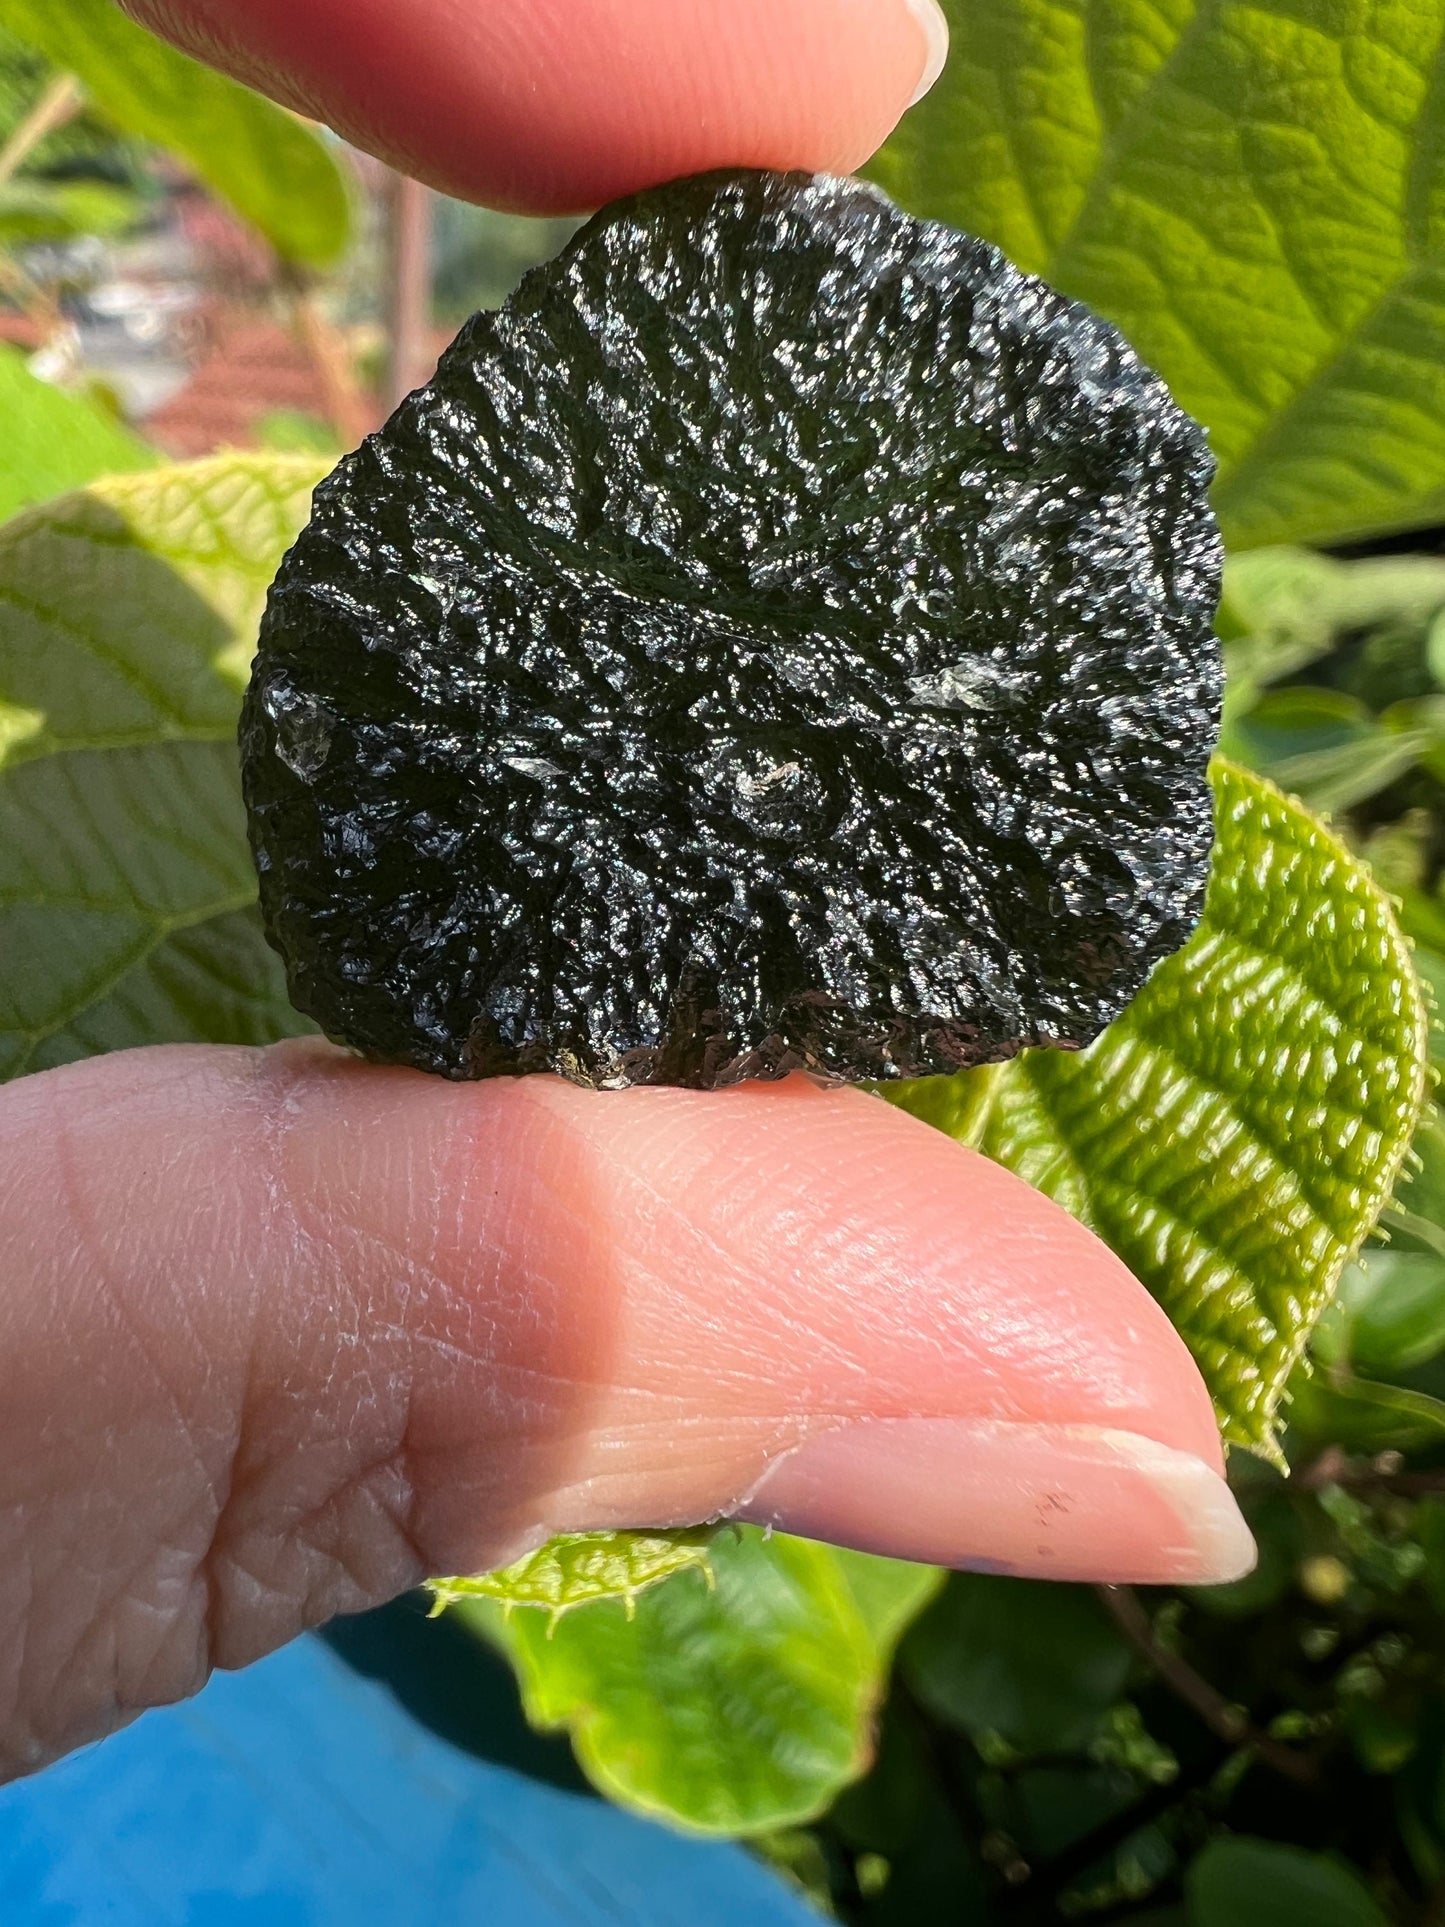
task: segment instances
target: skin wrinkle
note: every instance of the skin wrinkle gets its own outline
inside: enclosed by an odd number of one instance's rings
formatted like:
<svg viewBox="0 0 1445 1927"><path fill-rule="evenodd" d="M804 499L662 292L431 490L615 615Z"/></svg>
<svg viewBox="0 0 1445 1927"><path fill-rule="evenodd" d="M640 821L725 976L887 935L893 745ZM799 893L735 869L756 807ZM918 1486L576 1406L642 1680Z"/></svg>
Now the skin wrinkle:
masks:
<svg viewBox="0 0 1445 1927"><path fill-rule="evenodd" d="M488 1494L489 1532L494 1547L532 1529L528 1511L565 1473L557 1458L589 1429L575 1409L593 1397L589 1381L606 1379L608 1301L606 1211L571 1132L538 1107L539 1151L521 1182L499 1186L486 1175L499 1164L485 1107L473 1102L473 1130L456 1132L451 1142L424 1133L407 1147L411 1164L403 1176L363 1151L363 1171L318 1166L309 1149L290 1176L336 1248L337 1224L345 1224L349 1268L383 1282L366 1313L367 1337L390 1321L407 1333L396 1367L413 1386L413 1408L406 1441L412 1484L423 1492L409 1519L409 1534L436 1570L478 1569L488 1554L477 1527L458 1526L465 1491ZM571 1231L589 1252L595 1277L584 1316L564 1317L557 1301L558 1246ZM367 1217L367 1196L397 1196L398 1188L412 1200L401 1219L383 1228ZM547 1171L568 1170L575 1193L559 1211ZM428 1202L439 1194L454 1199L451 1244ZM411 1300L403 1322L396 1311L395 1273L401 1253ZM469 1471L491 1440L497 1470ZM429 1387L423 1408L414 1399L418 1380ZM411 1086L424 1096L429 1082L417 1078Z"/></svg>
<svg viewBox="0 0 1445 1927"><path fill-rule="evenodd" d="M78 1173L75 1141L63 1109L52 1104L47 1119L52 1154L48 1162L59 1178L59 1202L77 1249L100 1288L110 1322L131 1351L137 1352L152 1385L163 1397L174 1419L174 1433L191 1459L191 1484L205 1494L211 1477L199 1431L154 1354L126 1300L126 1288L116 1273L105 1224L91 1210ZM75 1643L45 1664L52 1681L113 1675L111 1697L116 1708L148 1703L141 1683L122 1670L121 1655L133 1658L133 1641L121 1638L116 1625L129 1603L157 1590L169 1535L163 1530L156 1535L160 1551L147 1539L137 1561L96 1574L91 1609L78 1625ZM204 1616L194 1584L213 1522L213 1508L202 1505L196 1531L177 1549L190 1571L168 1618L173 1655L170 1669L173 1685L162 1697L175 1698L196 1690L206 1674L183 1656L198 1640ZM32 1668L26 1647L22 1647L19 1679L28 1684ZM77 1582L77 1566L67 1561L60 1582L70 1587ZM161 1667L161 1654L143 1658L145 1673ZM23 1627L27 1641L36 1615L26 1613ZM98 1645L109 1658L93 1659L90 1650ZM176 1475L185 1483L185 1466ZM86 1543L97 1543L92 1532Z"/></svg>
<svg viewBox="0 0 1445 1927"><path fill-rule="evenodd" d="M287 1087L282 1076L285 1066L272 1054L259 1053L250 1061L251 1087L247 1094L248 1121L260 1142L259 1187L265 1199L264 1244L295 1255L297 1271L304 1270L312 1256L310 1241L301 1226L280 1175L281 1165L277 1151ZM232 1568L238 1563L231 1544L237 1535L236 1517L243 1441L253 1436L258 1402L255 1342L246 1348L235 1443L220 1498L220 1508L203 1564L211 1662L223 1664L228 1645L224 1632L232 1613Z"/></svg>

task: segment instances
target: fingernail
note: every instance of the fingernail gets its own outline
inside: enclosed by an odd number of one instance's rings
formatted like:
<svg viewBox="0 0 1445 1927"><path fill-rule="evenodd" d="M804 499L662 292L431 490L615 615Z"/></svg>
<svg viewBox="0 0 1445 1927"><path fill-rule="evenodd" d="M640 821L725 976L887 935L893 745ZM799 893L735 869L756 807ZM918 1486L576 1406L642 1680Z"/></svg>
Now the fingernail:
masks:
<svg viewBox="0 0 1445 1927"><path fill-rule="evenodd" d="M927 37L928 51L926 63L917 89L909 103L910 107L916 104L932 89L942 72L947 60L950 42L949 26L938 0L906 0Z"/></svg>
<svg viewBox="0 0 1445 1927"><path fill-rule="evenodd" d="M1131 1433L1083 1425L1029 1426L1011 1422L911 1419L854 1422L813 1436L770 1470L736 1515L745 1521L866 1551L943 1566L1097 1583L1172 1584L1224 1583L1242 1576L1256 1564L1255 1543L1224 1479L1201 1458Z"/></svg>

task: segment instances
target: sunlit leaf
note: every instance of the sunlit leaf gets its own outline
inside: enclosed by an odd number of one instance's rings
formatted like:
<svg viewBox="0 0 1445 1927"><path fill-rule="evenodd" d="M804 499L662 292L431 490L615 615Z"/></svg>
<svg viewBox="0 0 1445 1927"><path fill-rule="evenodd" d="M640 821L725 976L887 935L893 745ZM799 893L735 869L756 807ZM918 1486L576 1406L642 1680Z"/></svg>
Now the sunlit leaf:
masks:
<svg viewBox="0 0 1445 1927"><path fill-rule="evenodd" d="M1392 1194L1425 1094L1427 1023L1421 991L1389 903L1360 863L1301 806L1244 770L1216 765L1218 848L1203 922L1187 948L1161 966L1129 1010L1087 1052L1031 1052L1002 1067L887 1088L888 1098L1010 1166L1095 1228L1154 1292L1196 1354L1231 1439L1271 1452L1281 1392L1343 1270Z"/></svg>
<svg viewBox="0 0 1445 1927"><path fill-rule="evenodd" d="M1232 544L1311 540L1426 522L1445 506L1445 127L1439 81L1445 0L1289 6L1191 0L1142 7L1115 0L943 0L953 31L952 57L939 85L904 121L875 166L879 178L906 206L990 238L1016 261L1112 318L1210 432L1221 467L1214 498Z"/></svg>
<svg viewBox="0 0 1445 1927"><path fill-rule="evenodd" d="M0 415L5 427L0 442L0 519L106 474L151 467L160 459L139 437L81 396L71 395L31 374L21 353L0 344Z"/></svg>
<svg viewBox="0 0 1445 1927"><path fill-rule="evenodd" d="M630 1617L642 1592L684 1571L698 1570L711 1577L710 1552L717 1530L705 1528L661 1535L632 1532L599 1532L558 1537L511 1566L478 1577L436 1579L429 1583L439 1611L467 1599L490 1600L506 1609L527 1608L543 1610L552 1623L571 1610L609 1600L620 1600Z"/></svg>
<svg viewBox="0 0 1445 1927"><path fill-rule="evenodd" d="M601 1790L624 1804L699 1831L732 1835L767 1831L815 1816L870 1763L875 1718L895 1641L941 1582L934 1570L871 1559L748 1529L720 1534L711 1550L712 1586L700 1572L682 1573L638 1597L632 1618L620 1600L571 1613L552 1625L543 1613L512 1612L485 1601L465 1601L452 1609L506 1651L517 1669L529 1715L538 1726L568 1729L582 1766Z"/></svg>
<svg viewBox="0 0 1445 1927"><path fill-rule="evenodd" d="M258 228L284 258L314 266L332 265L343 253L351 237L351 196L340 163L319 133L268 101L181 54L128 19L111 0L0 0L0 25L79 79L93 108L123 130L165 147L185 160L209 187Z"/></svg>

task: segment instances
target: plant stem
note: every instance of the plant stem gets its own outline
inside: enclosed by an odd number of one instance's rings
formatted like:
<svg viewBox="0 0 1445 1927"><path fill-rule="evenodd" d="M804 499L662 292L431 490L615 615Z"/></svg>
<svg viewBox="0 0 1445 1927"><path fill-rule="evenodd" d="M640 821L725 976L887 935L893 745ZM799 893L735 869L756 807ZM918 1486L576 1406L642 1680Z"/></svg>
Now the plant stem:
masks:
<svg viewBox="0 0 1445 1927"><path fill-rule="evenodd" d="M0 151L0 186L7 185L33 151L49 135L65 125L81 111L85 97L80 84L73 75L63 73L55 76Z"/></svg>
<svg viewBox="0 0 1445 1927"><path fill-rule="evenodd" d="M1244 1711L1227 1700L1216 1688L1177 1654L1164 1647L1156 1637L1151 1619L1134 1591L1129 1587L1101 1586L1094 1589L1126 1640L1182 1702L1189 1706L1216 1735L1231 1745L1247 1748L1279 1774L1297 1785L1311 1786L1319 1779L1317 1762L1257 1729Z"/></svg>
<svg viewBox="0 0 1445 1927"><path fill-rule="evenodd" d="M290 298L294 327L317 372L325 394L328 416L345 448L357 447L375 425L371 408L356 378L352 360L343 338L324 311L314 287L292 267L282 267L282 284Z"/></svg>

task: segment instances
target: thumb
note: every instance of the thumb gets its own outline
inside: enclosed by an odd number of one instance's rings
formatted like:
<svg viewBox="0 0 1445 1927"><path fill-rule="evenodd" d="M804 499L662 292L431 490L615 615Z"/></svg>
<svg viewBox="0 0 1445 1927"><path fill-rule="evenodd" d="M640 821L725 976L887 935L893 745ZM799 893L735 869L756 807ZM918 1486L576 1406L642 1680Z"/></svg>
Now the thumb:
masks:
<svg viewBox="0 0 1445 1927"><path fill-rule="evenodd" d="M333 1613L373 1605L430 1573L486 1570L560 1531L744 1517L897 1555L1063 1578L1218 1581L1246 1569L1253 1549L1226 1487L1210 1402L1187 1352L1151 1298L1091 1234L1010 1175L872 1098L799 1081L704 1095L661 1089L595 1096L545 1077L467 1087L359 1064L322 1045L261 1052L173 1049L119 1055L23 1080L0 1096L0 1648L0 1753L21 1768L201 1683L211 1665L240 1665Z"/></svg>
<svg viewBox="0 0 1445 1927"><path fill-rule="evenodd" d="M121 0L132 16L190 52L319 120L400 168L464 198L533 213L578 212L663 180L720 167L750 166L850 173L881 144L913 97L937 77L947 47L947 28L937 0Z"/></svg>

